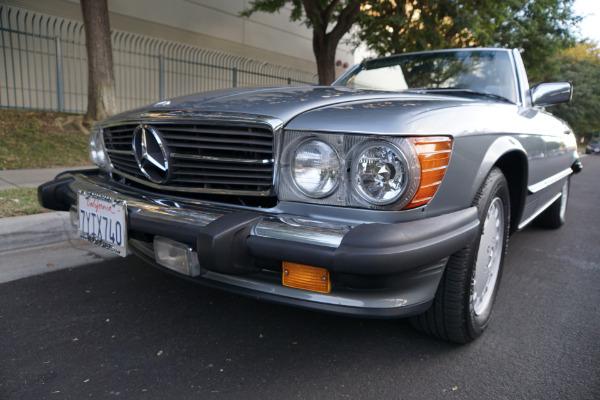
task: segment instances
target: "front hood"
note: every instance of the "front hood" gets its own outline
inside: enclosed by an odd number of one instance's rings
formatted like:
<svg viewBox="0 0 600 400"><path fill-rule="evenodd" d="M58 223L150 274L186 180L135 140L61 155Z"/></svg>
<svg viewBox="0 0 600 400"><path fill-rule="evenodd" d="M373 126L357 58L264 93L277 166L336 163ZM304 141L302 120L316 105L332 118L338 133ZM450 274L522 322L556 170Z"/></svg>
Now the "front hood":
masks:
<svg viewBox="0 0 600 400"><path fill-rule="evenodd" d="M321 87L248 88L232 89L208 92L185 96L159 102L150 106L116 115L107 121L139 120L145 114L165 114L176 111L205 113L228 113L258 115L276 118L286 124L295 117L309 111L332 106L340 106L358 103L367 104L380 104L384 102L402 103L407 112L409 107L412 113L441 108L445 108L473 101L469 99L437 95L390 92L325 86Z"/></svg>

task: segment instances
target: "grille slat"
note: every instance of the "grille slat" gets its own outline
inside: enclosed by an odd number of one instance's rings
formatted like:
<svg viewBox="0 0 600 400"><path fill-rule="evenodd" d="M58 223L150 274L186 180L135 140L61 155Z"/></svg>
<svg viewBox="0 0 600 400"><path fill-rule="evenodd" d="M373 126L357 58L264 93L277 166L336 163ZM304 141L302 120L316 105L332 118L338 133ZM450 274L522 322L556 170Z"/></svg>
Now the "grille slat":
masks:
<svg viewBox="0 0 600 400"><path fill-rule="evenodd" d="M224 178L218 179L195 179L187 178L185 179L180 179L181 182L195 183L212 184L220 184L235 185L244 186L248 185L248 181L244 180L228 179ZM264 183L261 186L270 185L270 182ZM253 183L256 185L260 185L260 183Z"/></svg>
<svg viewBox="0 0 600 400"><path fill-rule="evenodd" d="M137 170L137 164L135 168L127 166L128 165L121 165L120 170L122 172L128 173L137 178L144 178L144 177L140 172L138 168Z"/></svg>
<svg viewBox="0 0 600 400"><path fill-rule="evenodd" d="M104 137L105 145L110 154L111 159L115 158L114 153L111 153L110 150L123 151L127 151L131 152L131 156L135 165L137 166L132 151L132 136L133 132L137 125L125 125L113 127L104 130Z"/></svg>
<svg viewBox="0 0 600 400"><path fill-rule="evenodd" d="M126 154L109 152L109 154L111 158L111 160L121 160L126 162L128 161L135 165L137 165L137 164L133 155L133 153L129 154Z"/></svg>
<svg viewBox="0 0 600 400"><path fill-rule="evenodd" d="M164 135L165 139L172 145L184 144L186 145L191 142L194 143L200 142L203 143L237 143L242 142L247 145L251 145L262 146L266 147L270 149L273 143L269 140L249 140L243 137L217 137L213 138L209 137L196 137L181 135Z"/></svg>
<svg viewBox="0 0 600 400"><path fill-rule="evenodd" d="M178 123L174 124L156 123L151 125L154 130L158 132L170 157L169 163L170 177L164 185L158 185L168 191L203 192L213 192L221 189L224 193L248 195L252 194L263 195L271 192L274 172L273 134L270 128L257 127L217 125L197 123L193 124ZM135 178L135 182L157 187L156 183L152 182L140 171L132 149L133 134L138 124L129 124L104 128L104 141L112 163L113 171L127 177Z"/></svg>
<svg viewBox="0 0 600 400"><path fill-rule="evenodd" d="M269 131L263 130L255 130L240 129L236 130L232 129L222 129L208 128L204 129L193 127L188 128L184 127L180 128L169 127L167 128L162 128L161 131L167 136L173 135L170 132L184 132L188 134L192 133L205 136L212 135L226 135L245 136L249 136L254 138L261 137L269 139L273 136Z"/></svg>
<svg viewBox="0 0 600 400"><path fill-rule="evenodd" d="M184 160L193 160L196 162L219 163L225 163L234 164L239 166L252 165L268 165L273 163L273 159L256 159L238 158L216 157L195 155L191 154L171 153L171 157L178 158ZM177 164L184 164L184 162L180 162Z"/></svg>
<svg viewBox="0 0 600 400"><path fill-rule="evenodd" d="M187 168L192 170L197 169L209 170L236 171L241 170L267 174L271 176L273 171L273 166L269 165L262 167L243 165L220 165L199 163L196 165L188 165L177 163L178 173L184 173Z"/></svg>
<svg viewBox="0 0 600 400"><path fill-rule="evenodd" d="M202 171L202 176L213 177L221 177L228 178L226 177L245 178L255 180L263 180L270 181L271 178L271 174L258 174L246 173L220 172L206 171ZM177 171L173 173L176 176L197 176L199 173L195 172Z"/></svg>
<svg viewBox="0 0 600 400"><path fill-rule="evenodd" d="M258 152L264 154L271 154L272 150L270 149L247 147L235 145L226 146L224 145L214 145L210 144L204 145L195 144L179 143L173 143L168 145L170 149L178 149L181 153L182 149L191 149L214 150L234 151L243 152Z"/></svg>

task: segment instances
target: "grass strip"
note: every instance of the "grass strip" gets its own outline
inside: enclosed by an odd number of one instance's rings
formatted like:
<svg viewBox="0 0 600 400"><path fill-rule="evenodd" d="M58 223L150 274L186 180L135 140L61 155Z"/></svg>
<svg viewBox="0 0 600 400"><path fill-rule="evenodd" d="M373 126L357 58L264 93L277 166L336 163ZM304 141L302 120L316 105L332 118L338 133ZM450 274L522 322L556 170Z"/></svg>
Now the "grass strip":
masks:
<svg viewBox="0 0 600 400"><path fill-rule="evenodd" d="M42 213L51 211L40 206L37 197L37 188L15 188L17 189L0 190L0 218L4 218L18 216Z"/></svg>
<svg viewBox="0 0 600 400"><path fill-rule="evenodd" d="M89 122L85 121L82 115L43 111L0 109L0 170L86 165L90 163L88 152L88 136L85 131L89 128Z"/></svg>

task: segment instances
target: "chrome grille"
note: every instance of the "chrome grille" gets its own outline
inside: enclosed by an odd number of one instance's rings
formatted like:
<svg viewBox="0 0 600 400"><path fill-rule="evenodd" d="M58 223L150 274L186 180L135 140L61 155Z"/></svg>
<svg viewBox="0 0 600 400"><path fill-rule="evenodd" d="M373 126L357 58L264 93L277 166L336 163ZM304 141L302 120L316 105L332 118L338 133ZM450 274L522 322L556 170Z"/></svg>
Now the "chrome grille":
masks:
<svg viewBox="0 0 600 400"><path fill-rule="evenodd" d="M274 172L273 133L270 127L262 126L230 126L195 123L149 123L163 138L169 156L170 179L163 185L157 185L149 181L138 167L132 147L133 133L138 124L112 126L104 129L104 139L106 148L111 160L113 172L143 184L167 190L212 193L224 193L254 195L263 195L271 193Z"/></svg>

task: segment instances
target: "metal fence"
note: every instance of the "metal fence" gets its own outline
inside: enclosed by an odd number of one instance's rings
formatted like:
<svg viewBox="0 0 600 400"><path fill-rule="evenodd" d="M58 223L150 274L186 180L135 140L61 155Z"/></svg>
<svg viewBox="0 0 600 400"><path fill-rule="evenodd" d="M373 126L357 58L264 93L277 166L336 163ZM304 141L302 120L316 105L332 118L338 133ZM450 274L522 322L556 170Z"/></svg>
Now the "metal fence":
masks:
<svg viewBox="0 0 600 400"><path fill-rule="evenodd" d="M202 91L244 86L274 86L308 84L314 84L318 81L315 74L283 66L179 43L113 30L111 34L115 77L117 110L121 111L141 106L158 100ZM87 57L85 45L85 31L82 23L0 4L0 108L36 109L71 112L85 112L87 103Z"/></svg>

